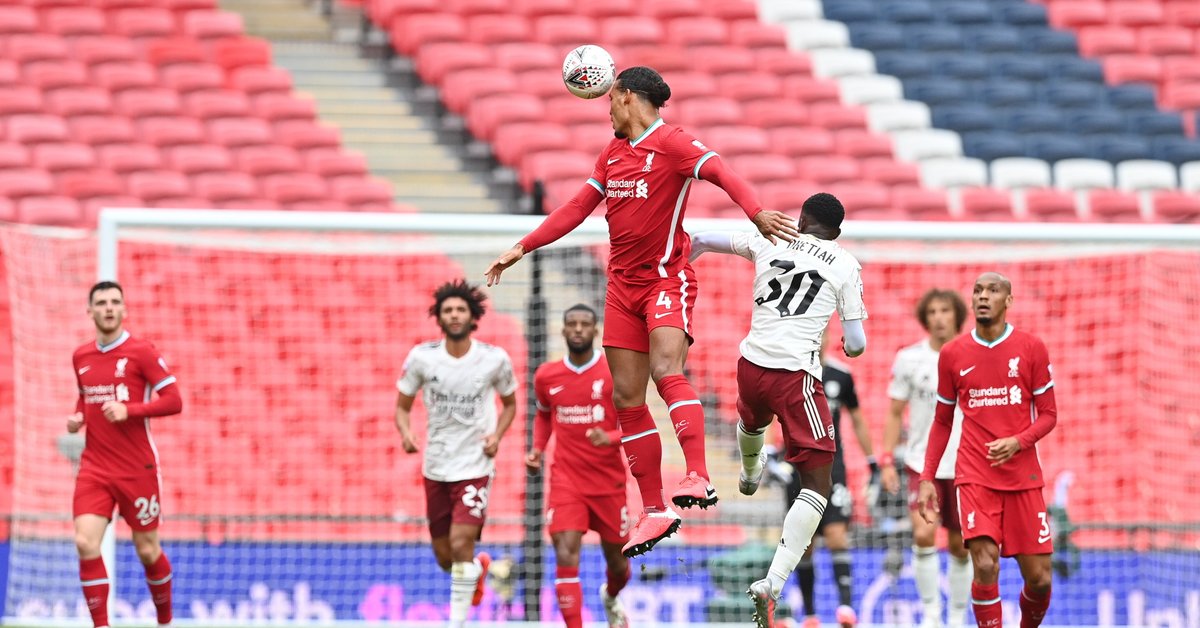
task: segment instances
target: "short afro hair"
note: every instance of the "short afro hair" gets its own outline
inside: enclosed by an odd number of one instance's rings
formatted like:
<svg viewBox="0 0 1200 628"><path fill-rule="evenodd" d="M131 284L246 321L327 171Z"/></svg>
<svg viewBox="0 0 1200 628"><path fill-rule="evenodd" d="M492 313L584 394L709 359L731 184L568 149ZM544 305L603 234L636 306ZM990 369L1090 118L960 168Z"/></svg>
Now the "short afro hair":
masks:
<svg viewBox="0 0 1200 628"><path fill-rule="evenodd" d="M476 286L472 286L464 279L444 283L434 291L434 302L429 311L431 317L438 318L443 304L446 299L455 297L463 299L467 304L473 319L478 322L486 312L485 302L488 296Z"/></svg>
<svg viewBox="0 0 1200 628"><path fill-rule="evenodd" d="M671 89L656 70L643 66L633 66L620 71L616 79L621 88L637 94L657 108L661 108L671 96Z"/></svg>
<svg viewBox="0 0 1200 628"><path fill-rule="evenodd" d="M932 288L925 293L918 302L915 311L916 317L924 329L928 330L928 309L931 303L937 300L944 300L950 304L955 314L955 326L957 331L961 331L967 317L967 306L961 296L955 290Z"/></svg>
<svg viewBox="0 0 1200 628"><path fill-rule="evenodd" d="M567 318L570 313L578 311L581 312L585 312L589 314L594 322L598 322L599 320L597 313L592 307L582 303L578 303L566 309L563 314L563 320L565 324Z"/></svg>
<svg viewBox="0 0 1200 628"><path fill-rule="evenodd" d="M807 215L819 224L832 229L838 229L845 218L845 210L841 202L833 195L824 192L813 194L803 203L802 214Z"/></svg>

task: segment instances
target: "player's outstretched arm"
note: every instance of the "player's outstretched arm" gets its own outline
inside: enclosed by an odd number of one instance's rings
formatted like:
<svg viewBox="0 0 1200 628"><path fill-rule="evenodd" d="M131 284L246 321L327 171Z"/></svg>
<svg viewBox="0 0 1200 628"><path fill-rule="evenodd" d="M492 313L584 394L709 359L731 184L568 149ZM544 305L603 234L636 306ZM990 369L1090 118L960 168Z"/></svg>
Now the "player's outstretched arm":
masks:
<svg viewBox="0 0 1200 628"><path fill-rule="evenodd" d="M511 425L514 419L516 411L516 397L515 392L500 397L502 406L500 414L498 418L496 431L485 438L484 449L484 453L489 457L493 457L498 453L498 449L500 442L504 435Z"/></svg>
<svg viewBox="0 0 1200 628"><path fill-rule="evenodd" d="M415 398L403 393L398 393L395 411L395 424L401 436L402 446L406 453L416 453L419 449L413 436L411 428L410 414Z"/></svg>
<svg viewBox="0 0 1200 628"><path fill-rule="evenodd" d="M790 242L800 235L795 220L785 213L771 210L764 210L749 184L739 175L724 165L723 161L717 154L702 163L699 172L699 177L722 188L729 196L746 214L756 226L761 234L774 245L777 238Z"/></svg>
<svg viewBox="0 0 1200 628"><path fill-rule="evenodd" d="M590 214L604 197L600 191L598 182L594 186L590 179L567 203L553 211L536 229L511 248L496 259L485 272L487 286L497 285L503 272L522 258L524 254L556 241L580 225Z"/></svg>
<svg viewBox="0 0 1200 628"><path fill-rule="evenodd" d="M688 262L692 262L705 253L736 254L733 244L733 233L725 231L709 231L697 233L691 236L692 246Z"/></svg>

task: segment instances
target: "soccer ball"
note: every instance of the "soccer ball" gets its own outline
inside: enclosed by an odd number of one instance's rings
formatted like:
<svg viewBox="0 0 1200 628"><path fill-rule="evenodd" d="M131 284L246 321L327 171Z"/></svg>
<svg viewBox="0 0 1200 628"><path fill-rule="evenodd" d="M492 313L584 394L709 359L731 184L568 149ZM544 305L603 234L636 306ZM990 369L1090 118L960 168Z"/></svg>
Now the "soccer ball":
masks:
<svg viewBox="0 0 1200 628"><path fill-rule="evenodd" d="M573 95L586 99L595 99L609 92L615 80L615 64L610 54L600 46L592 45L584 45L576 48L567 54L563 64L562 73L564 84Z"/></svg>

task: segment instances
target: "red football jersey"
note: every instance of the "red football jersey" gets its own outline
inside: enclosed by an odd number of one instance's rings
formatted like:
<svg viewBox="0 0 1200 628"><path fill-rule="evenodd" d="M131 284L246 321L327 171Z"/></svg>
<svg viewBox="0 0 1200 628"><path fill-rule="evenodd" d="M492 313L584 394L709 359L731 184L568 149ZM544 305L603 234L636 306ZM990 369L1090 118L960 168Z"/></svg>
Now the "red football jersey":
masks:
<svg viewBox="0 0 1200 628"><path fill-rule="evenodd" d="M1049 391L1054 385L1047 349L1039 338L1013 328L1010 323L999 339L989 343L979 338L973 330L954 339L942 348L939 359L938 388L938 403L958 406L963 414L963 427L956 468L956 484L978 484L997 490L1024 490L1044 487L1044 479L1035 444L1022 449L1000 466L992 467L986 444L996 439L1017 436L1037 420L1035 398Z"/></svg>
<svg viewBox="0 0 1200 628"><path fill-rule="evenodd" d="M607 362L602 352L596 351L592 359L584 366L575 366L565 359L540 365L535 375L534 385L538 411L535 429L535 448L544 449L551 433L557 434L555 455L551 468L551 486L588 495L625 493L626 469L619 444L620 436L616 411L612 398L613 384ZM613 446L599 447L592 444L586 434L593 426L609 432Z"/></svg>
<svg viewBox="0 0 1200 628"><path fill-rule="evenodd" d="M150 400L152 394L174 383L176 379L170 372L165 361L150 342L133 337L126 331L115 342L102 347L96 342L90 342L78 348L73 354L73 364L81 397L85 426L86 443L82 455L80 471L90 470L111 477L127 477L139 475L158 468L158 455L151 436L149 419L131 419L118 423L109 422L100 410L106 401L145 403Z"/></svg>
<svg viewBox="0 0 1200 628"><path fill-rule="evenodd" d="M690 252L690 237L682 228L688 191L704 162L716 154L686 132L659 119L637 139L613 139L601 153L588 182L605 196L611 244L609 267L611 271L619 271L647 277L674 277L687 265Z"/></svg>

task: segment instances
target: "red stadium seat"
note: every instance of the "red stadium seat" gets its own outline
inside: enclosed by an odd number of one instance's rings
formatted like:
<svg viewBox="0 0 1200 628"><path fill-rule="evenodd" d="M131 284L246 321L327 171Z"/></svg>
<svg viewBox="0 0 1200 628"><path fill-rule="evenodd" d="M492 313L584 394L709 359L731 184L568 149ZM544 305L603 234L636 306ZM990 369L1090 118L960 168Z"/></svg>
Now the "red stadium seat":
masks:
<svg viewBox="0 0 1200 628"><path fill-rule="evenodd" d="M835 152L859 159L875 157L882 157L889 158L893 156L892 144L890 136L883 134L861 129L844 129L835 133Z"/></svg>
<svg viewBox="0 0 1200 628"><path fill-rule="evenodd" d="M664 32L661 23L655 18L642 16L607 17L600 21L600 40L606 45L610 44L618 46L651 45L657 45L662 43L664 39Z"/></svg>
<svg viewBox="0 0 1200 628"><path fill-rule="evenodd" d="M709 75L697 72L663 72L664 79L671 88L671 101L676 102L698 98L706 98L719 95L716 79Z"/></svg>
<svg viewBox="0 0 1200 628"><path fill-rule="evenodd" d="M199 174L191 178L192 188L196 195L205 198L214 203L235 203L251 201L257 198L258 192L254 179L249 174L234 172Z"/></svg>
<svg viewBox="0 0 1200 628"><path fill-rule="evenodd" d="M171 11L176 15L185 15L189 12L196 11L209 11L216 10L218 6L217 0L156 0L156 4L164 7Z"/></svg>
<svg viewBox="0 0 1200 628"><path fill-rule="evenodd" d="M265 199L259 198L253 199L239 199L235 201L219 203L216 204L218 208L223 209L254 210L263 210L274 211L283 209L279 203Z"/></svg>
<svg viewBox="0 0 1200 628"><path fill-rule="evenodd" d="M478 15L467 18L466 27L466 41L487 45L528 42L532 39L532 29L529 22L523 15L500 14L498 15Z"/></svg>
<svg viewBox="0 0 1200 628"><path fill-rule="evenodd" d="M277 122L291 120L315 120L317 116L317 109L315 101L311 98L290 94L266 93L254 97L252 110L254 114L272 122Z"/></svg>
<svg viewBox="0 0 1200 628"><path fill-rule="evenodd" d="M0 171L14 169L19 169L27 167L30 163L30 152L28 148L20 144L4 143L0 143Z"/></svg>
<svg viewBox="0 0 1200 628"><path fill-rule="evenodd" d="M1089 0L1080 0L1072 2L1058 1L1048 6L1047 10L1050 24L1058 29L1076 29L1081 27L1102 25L1107 22L1108 15L1107 8L1104 2Z"/></svg>
<svg viewBox="0 0 1200 628"><path fill-rule="evenodd" d="M103 36L77 38L71 42L71 46L74 59L90 67L108 63L128 63L136 61L139 56L138 51L130 40L118 37Z"/></svg>
<svg viewBox="0 0 1200 628"><path fill-rule="evenodd" d="M99 163L107 169L119 174L125 174L133 172L150 171L161 168L163 164L162 159L158 151L154 146L139 144L113 144L97 148Z"/></svg>
<svg viewBox="0 0 1200 628"><path fill-rule="evenodd" d="M71 171L88 170L94 167L96 163L96 156L91 147L85 144L71 143L46 143L35 146L32 153L34 165L53 174Z"/></svg>
<svg viewBox="0 0 1200 628"><path fill-rule="evenodd" d="M70 51L65 40L56 36L35 34L9 36L7 44L7 51L5 56L22 65L38 61L64 61L69 59Z"/></svg>
<svg viewBox="0 0 1200 628"><path fill-rule="evenodd" d="M99 88L78 88L76 89L64 89L58 90L48 95L47 100L50 111L58 115L65 117L94 114L106 114L112 111L113 105L112 99L107 91Z"/></svg>
<svg viewBox="0 0 1200 628"><path fill-rule="evenodd" d="M494 67L491 51L487 47L475 44L453 43L435 43L422 46L417 56L417 70L419 75L425 82L436 85L440 84L447 74L461 70ZM503 88L503 84L495 84Z"/></svg>
<svg viewBox="0 0 1200 628"><path fill-rule="evenodd" d="M0 198L0 221L7 222L17 222L17 216L16 205L11 201L5 198ZM12 381L10 377L6 377L6 381Z"/></svg>
<svg viewBox="0 0 1200 628"><path fill-rule="evenodd" d="M236 154L237 166L239 170L255 177L300 172L303 168L299 154L295 151L289 148L278 146L254 146L238 150Z"/></svg>
<svg viewBox="0 0 1200 628"><path fill-rule="evenodd" d="M497 130L492 146L498 160L505 165L516 166L524 154L544 150L557 150L564 149L570 144L565 126L549 123L518 123L503 126Z"/></svg>
<svg viewBox="0 0 1200 628"><path fill-rule="evenodd" d="M446 3L450 10L466 15L475 15L509 13L511 8L508 0L451 0Z"/></svg>
<svg viewBox="0 0 1200 628"><path fill-rule="evenodd" d="M107 89L114 94L129 89L159 87L157 71L154 67L146 63L139 62L128 64L107 64L96 67L93 71L94 83Z"/></svg>
<svg viewBox="0 0 1200 628"><path fill-rule="evenodd" d="M191 176L207 173L220 173L230 171L234 169L233 157L227 149L218 146L204 145L174 147L166 150L167 161L171 168L186 175Z"/></svg>
<svg viewBox="0 0 1200 628"><path fill-rule="evenodd" d="M272 60L270 44L264 40L252 37L243 37L236 39L226 39L215 42L212 46L214 61L228 72L239 67L254 66L271 66Z"/></svg>
<svg viewBox="0 0 1200 628"><path fill-rule="evenodd" d="M496 46L494 51L496 62L500 67L515 73L530 70L536 70L551 71L561 65L562 57L557 49L549 44L537 43L509 43Z"/></svg>
<svg viewBox="0 0 1200 628"><path fill-rule="evenodd" d="M1200 196L1190 193L1175 191L1160 191L1154 193L1153 200L1154 211L1158 219L1166 222L1189 223L1200 222Z"/></svg>
<svg viewBox="0 0 1200 628"><path fill-rule="evenodd" d="M747 19L734 22L730 28L730 44L758 51L787 51L787 39L786 32L781 25L763 23L756 20Z"/></svg>
<svg viewBox="0 0 1200 628"><path fill-rule="evenodd" d="M576 2L573 0L517 0L513 3L513 7L516 13L535 18L540 16L563 15L572 15L575 11Z"/></svg>
<svg viewBox="0 0 1200 628"><path fill-rule="evenodd" d="M248 146L274 144L272 128L264 121L253 118L221 118L207 121L207 137L210 143L233 149Z"/></svg>
<svg viewBox="0 0 1200 628"><path fill-rule="evenodd" d="M1010 191L984 187L967 187L959 191L964 219L980 221L1012 221L1019 218L1014 215Z"/></svg>
<svg viewBox="0 0 1200 628"><path fill-rule="evenodd" d="M1190 2L1173 2L1165 5L1164 10L1164 21L1168 24L1192 28L1200 28L1200 6Z"/></svg>
<svg viewBox="0 0 1200 628"><path fill-rule="evenodd" d="M42 112L45 108L43 96L40 91L26 86L0 88L0 116L9 116L17 114L36 114Z"/></svg>
<svg viewBox="0 0 1200 628"><path fill-rule="evenodd" d="M801 157L806 156L829 155L833 154L835 146L835 135L827 129L816 127L777 127L770 130L771 153L788 157Z"/></svg>
<svg viewBox="0 0 1200 628"><path fill-rule="evenodd" d="M1197 42L1193 30L1188 28L1175 26L1162 26L1160 27L1148 27L1140 29L1137 35L1138 51L1143 54L1153 55L1163 57L1171 55L1191 55Z"/></svg>
<svg viewBox="0 0 1200 628"><path fill-rule="evenodd" d="M178 95L175 91L165 88L137 88L125 90L118 94L115 100L115 112L133 119L139 119L158 116L177 116L182 110L182 102Z"/></svg>
<svg viewBox="0 0 1200 628"><path fill-rule="evenodd" d="M44 171L32 169L14 169L0 171L0 198L18 199L30 196L46 196L54 193L54 182L50 175Z"/></svg>
<svg viewBox="0 0 1200 628"><path fill-rule="evenodd" d="M506 71L489 68L474 68L454 71L446 74L442 86L442 94L443 102L449 110L460 115L465 113L469 104L477 98L496 93L496 85L516 87L516 76Z"/></svg>
<svg viewBox="0 0 1200 628"><path fill-rule="evenodd" d="M20 82L20 73L19 66L13 61L9 59L0 59L0 86L13 86Z"/></svg>
<svg viewBox="0 0 1200 628"><path fill-rule="evenodd" d="M225 86L225 74L221 67L214 64L176 64L161 68L160 73L162 84L183 94L211 90L222 90Z"/></svg>
<svg viewBox="0 0 1200 628"><path fill-rule="evenodd" d="M693 49L693 67L698 70L713 75L754 72L757 68L755 56L752 51L741 47L731 46L706 46Z"/></svg>
<svg viewBox="0 0 1200 628"><path fill-rule="evenodd" d="M301 151L325 148L337 148L341 146L341 136L338 128L325 125L317 121L301 120L286 120L274 124L273 127L277 143Z"/></svg>
<svg viewBox="0 0 1200 628"><path fill-rule="evenodd" d="M94 170L66 173L58 178L59 187L64 194L81 201L93 198L117 196L124 194L125 186L122 178L111 172Z"/></svg>
<svg viewBox="0 0 1200 628"><path fill-rule="evenodd" d="M1113 0L1108 7L1108 17L1109 23L1133 27L1155 26L1165 23L1165 18L1163 7L1159 2L1148 2L1140 0Z"/></svg>
<svg viewBox="0 0 1200 628"><path fill-rule="evenodd" d="M865 129L867 125L866 112L865 108L857 106L848 106L832 103L821 102L812 104L809 109L811 125L828 128L832 130L849 129Z"/></svg>
<svg viewBox="0 0 1200 628"><path fill-rule="evenodd" d="M190 36L203 41L240 37L244 31L244 24L241 15L227 11L191 11L183 15L182 22L183 32Z"/></svg>
<svg viewBox="0 0 1200 628"><path fill-rule="evenodd" d="M907 220L907 214L893 206L891 202L891 190L882 184L857 182L852 184L831 184L825 190L839 199L845 208L847 218L855 220Z"/></svg>
<svg viewBox="0 0 1200 628"><path fill-rule="evenodd" d="M391 23L390 36L392 44L397 51L405 55L412 56L424 45L434 43L465 42L467 34L465 20L457 14L443 13L421 13L401 16Z"/></svg>
<svg viewBox="0 0 1200 628"><path fill-rule="evenodd" d="M794 179L789 181L763 185L761 189L761 199L764 206L781 211L792 212L801 208L805 200L813 194L820 191L820 186L814 182Z"/></svg>
<svg viewBox="0 0 1200 628"><path fill-rule="evenodd" d="M753 101L744 104L742 108L746 123L765 128L775 128L799 126L806 126L809 122L808 108L803 104L787 101Z"/></svg>
<svg viewBox="0 0 1200 628"><path fill-rule="evenodd" d="M566 90L558 72L547 72L543 70L524 71L516 75L517 83L520 87L520 93L511 95L527 95L542 98L560 95Z"/></svg>
<svg viewBox="0 0 1200 628"><path fill-rule="evenodd" d="M784 78L783 83L783 94L785 98L796 100L804 103L811 104L822 102L840 102L840 92L836 81L829 79L806 76L792 75Z"/></svg>
<svg viewBox="0 0 1200 628"><path fill-rule="evenodd" d="M366 176L368 172L368 166L366 158L360 153L352 151L329 149L314 149L306 152L304 159L307 170L319 176L326 178L345 176Z"/></svg>
<svg viewBox="0 0 1200 628"><path fill-rule="evenodd" d="M533 23L533 39L538 42L565 47L573 47L599 39L599 26L591 17L578 15L549 15L535 19Z"/></svg>
<svg viewBox="0 0 1200 628"><path fill-rule="evenodd" d="M146 206L142 200L136 197L124 195L117 195L113 196L104 196L87 199L82 202L81 226L88 227L94 227L97 222L98 216L102 209L109 208L137 208Z"/></svg>
<svg viewBox="0 0 1200 628"><path fill-rule="evenodd" d="M768 183L783 180L788 180L796 178L798 173L795 166L789 159L776 155L744 155L730 159L731 167L751 183Z"/></svg>
<svg viewBox="0 0 1200 628"><path fill-rule="evenodd" d="M179 117L175 118L161 117L139 120L137 124L140 138L145 142L161 148L184 145L206 144L204 127L195 119Z"/></svg>
<svg viewBox="0 0 1200 628"><path fill-rule="evenodd" d="M243 92L228 90L209 90L189 94L184 99L184 110L189 116L203 120L210 120L226 118L244 118L252 115L252 109L249 98Z"/></svg>
<svg viewBox="0 0 1200 628"><path fill-rule="evenodd" d="M42 17L43 31L65 37L73 37L104 34L106 29L106 21L103 12L98 9L87 7L73 7L67 8L50 9L44 12Z"/></svg>
<svg viewBox="0 0 1200 628"><path fill-rule="evenodd" d="M487 98L481 98L471 102L467 114L467 125L475 136L485 141L491 141L497 128L506 124L522 122L535 122L544 119L547 110L543 98L527 94L509 94Z"/></svg>
<svg viewBox="0 0 1200 628"><path fill-rule="evenodd" d="M567 125L592 123L608 119L609 108L607 99L585 100L565 93L557 97L549 99L545 102L545 113L543 117L544 121Z"/></svg>
<svg viewBox="0 0 1200 628"><path fill-rule="evenodd" d="M823 185L838 183L847 183L858 179L860 175L860 166L858 160L850 157L835 155L827 155L823 156L811 156L798 158L795 162L797 176L802 179L813 181Z"/></svg>
<svg viewBox="0 0 1200 628"><path fill-rule="evenodd" d="M263 191L267 198L286 206L305 201L320 201L329 200L329 189L324 180L314 175L308 174L294 174L290 175L278 175L265 178L262 183Z"/></svg>
<svg viewBox="0 0 1200 628"><path fill-rule="evenodd" d="M744 102L758 100L765 100L778 99L783 91L783 82L774 74L758 72L726 75L717 78L718 91L724 95Z"/></svg>
<svg viewBox="0 0 1200 628"><path fill-rule="evenodd" d="M392 26L393 19L403 16L435 12L445 11L445 3L441 0L372 0L366 4L367 12L373 22L386 30Z"/></svg>
<svg viewBox="0 0 1200 628"><path fill-rule="evenodd" d="M149 203L150 207L168 209L201 209L210 207L208 200L200 197L190 196L176 196L174 197L166 197L160 198Z"/></svg>
<svg viewBox="0 0 1200 628"><path fill-rule="evenodd" d="M914 219L921 220L935 220L944 221L952 219L948 205L945 191L914 187L895 187L892 191L893 205Z"/></svg>
<svg viewBox="0 0 1200 628"><path fill-rule="evenodd" d="M86 86L90 84L87 67L81 63L72 61L52 61L48 60L26 64L23 69L23 74L27 83L39 88L44 92L65 88Z"/></svg>
<svg viewBox="0 0 1200 628"><path fill-rule="evenodd" d="M109 116L81 116L68 121L71 139L96 147L105 145L134 142L136 137L133 124L128 118Z"/></svg>
<svg viewBox="0 0 1200 628"><path fill-rule="evenodd" d="M745 122L743 110L740 103L733 99L717 97L718 98L700 99L683 102L679 104L675 113L678 117L676 123L695 132L706 127L741 124Z"/></svg>
<svg viewBox="0 0 1200 628"><path fill-rule="evenodd" d="M1078 33L1079 49L1081 54L1085 56L1102 56L1112 54L1131 54L1137 51L1137 38L1136 33L1133 29L1122 26L1088 26L1080 29Z"/></svg>
<svg viewBox="0 0 1200 628"><path fill-rule="evenodd" d="M346 204L353 209L363 210L391 206L393 199L393 192L391 184L384 180L378 178L364 177L339 177L333 181L332 192L335 199Z"/></svg>
<svg viewBox="0 0 1200 628"><path fill-rule="evenodd" d="M1105 81L1111 85L1129 82L1136 82L1157 83L1161 80L1163 72L1162 61L1156 57L1145 55L1134 55L1116 54L1103 58L1103 65Z"/></svg>
<svg viewBox="0 0 1200 628"><path fill-rule="evenodd" d="M749 20L758 20L758 4L752 0L732 0L708 1L702 0L700 8L704 15L715 17L725 20L736 20L740 21Z"/></svg>
<svg viewBox="0 0 1200 628"><path fill-rule="evenodd" d="M0 36L6 36L18 34L28 34L37 32L39 27L37 13L30 8L23 6L0 6Z"/></svg>
<svg viewBox="0 0 1200 628"><path fill-rule="evenodd" d="M1167 82L1200 82L1200 58L1179 56L1174 56L1162 60L1163 64L1163 80Z"/></svg>
<svg viewBox="0 0 1200 628"><path fill-rule="evenodd" d="M604 18L618 16L628 16L637 14L641 3L639 0L609 0L604 3L576 3L575 9L579 14L594 18Z"/></svg>
<svg viewBox="0 0 1200 628"><path fill-rule="evenodd" d="M52 142L62 142L68 140L68 133L65 121L55 116L30 114L14 115L8 119L8 126L7 136L10 140L27 145Z"/></svg>
<svg viewBox="0 0 1200 628"><path fill-rule="evenodd" d="M129 175L127 182L128 190L131 194L151 203L156 203L162 199L182 197L188 197L191 193L191 186L189 180L183 174L172 171L160 170L162 171L153 171L137 172Z"/></svg>
<svg viewBox="0 0 1200 628"><path fill-rule="evenodd" d="M916 186L920 184L920 174L918 165L910 162L902 162L891 159L880 158L864 159L861 164L863 178L868 181L872 181L891 186Z"/></svg>
<svg viewBox="0 0 1200 628"><path fill-rule="evenodd" d="M623 56L610 49L618 67L628 67L634 65L642 65L654 68L665 76L686 72L695 73L695 54L680 46L666 45L636 45L625 48ZM678 84L680 81L669 81L670 84Z"/></svg>
<svg viewBox="0 0 1200 628"><path fill-rule="evenodd" d="M1166 108L1181 110L1193 110L1200 109L1200 83L1185 82L1167 84L1164 88L1161 95L1161 102Z"/></svg>
<svg viewBox="0 0 1200 628"><path fill-rule="evenodd" d="M665 36L668 43L687 47L702 46L722 46L727 44L729 40L729 29L727 24L724 20L712 17L683 17L670 20L666 25Z"/></svg>
<svg viewBox="0 0 1200 628"><path fill-rule="evenodd" d="M176 64L203 64L208 63L208 54L206 49L199 41L190 38L176 37L176 38L157 40L148 43L145 47L145 56L148 61L160 67Z"/></svg>
<svg viewBox="0 0 1200 628"><path fill-rule="evenodd" d="M1137 222L1142 220L1137 196L1132 193L1109 189L1091 190L1087 193L1091 214L1094 219L1111 222Z"/></svg>
<svg viewBox="0 0 1200 628"><path fill-rule="evenodd" d="M110 15L110 32L134 39L165 38L174 34L176 29L175 19L169 10L157 8L133 8L119 10Z"/></svg>
<svg viewBox="0 0 1200 628"><path fill-rule="evenodd" d="M653 2L644 2L639 5L639 12L661 20L684 17L699 16L703 14L700 1L696 0L657 0Z"/></svg>
<svg viewBox="0 0 1200 628"><path fill-rule="evenodd" d="M83 210L74 199L63 196L39 196L20 200L17 204L17 221L28 224L59 226L78 226L82 224Z"/></svg>
<svg viewBox="0 0 1200 628"><path fill-rule="evenodd" d="M741 155L762 154L770 152L770 141L767 132L759 128L747 126L731 126L709 128L699 140L724 157L731 158Z"/></svg>
<svg viewBox="0 0 1200 628"><path fill-rule="evenodd" d="M522 159L519 172L519 182L522 188L528 191L532 189L534 181L540 180L549 185L564 180L568 180L578 183L585 181L592 171L596 162L596 155L574 150L548 150L529 154Z"/></svg>

